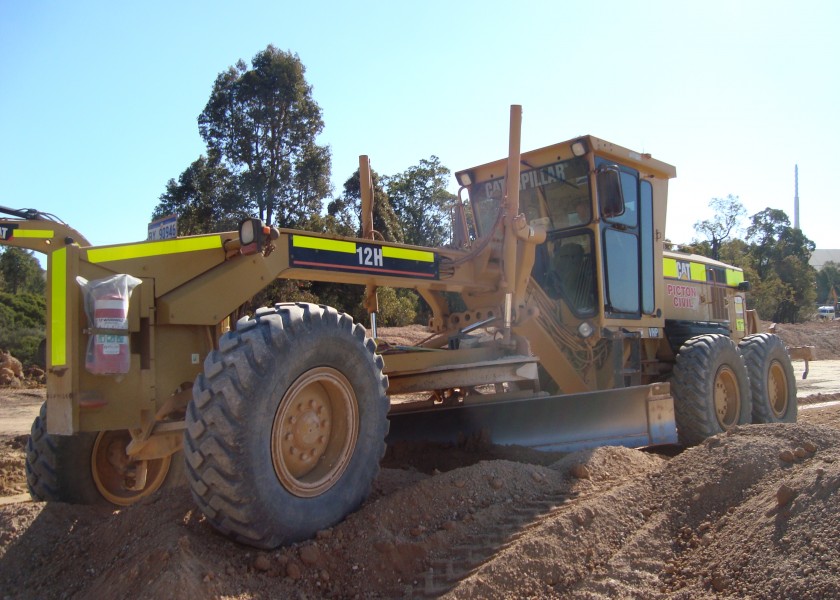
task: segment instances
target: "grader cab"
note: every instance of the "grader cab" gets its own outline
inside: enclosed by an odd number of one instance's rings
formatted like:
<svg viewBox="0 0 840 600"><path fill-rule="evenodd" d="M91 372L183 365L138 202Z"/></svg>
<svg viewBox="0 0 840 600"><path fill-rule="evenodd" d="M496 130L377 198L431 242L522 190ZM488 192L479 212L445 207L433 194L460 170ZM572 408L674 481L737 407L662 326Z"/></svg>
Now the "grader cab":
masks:
<svg viewBox="0 0 840 600"><path fill-rule="evenodd" d="M527 153L520 153L521 108L512 107L508 158L457 172L461 190L454 215L454 244L443 248L426 248L379 241L372 229L372 192L367 157L361 157L362 237L352 238L273 228L250 218L236 232L94 247L70 226L36 211L3 210L10 218L0 220L3 243L47 253L47 399L27 445L27 475L32 496L44 500L130 504L185 476L200 507L215 528L244 543L265 549L304 539L342 519L366 498L388 442L408 439L453 442L475 434L496 443L563 451L595 445L693 444L741 423L796 420L796 387L788 355L777 337L757 332L757 320L746 307L742 270L709 259L663 251L667 187L676 170L670 165L588 135ZM331 307L281 303L235 321L230 319L243 303L277 277L364 285L371 331ZM431 308L428 339L412 348L381 343L375 325L378 285L415 289Z"/></svg>

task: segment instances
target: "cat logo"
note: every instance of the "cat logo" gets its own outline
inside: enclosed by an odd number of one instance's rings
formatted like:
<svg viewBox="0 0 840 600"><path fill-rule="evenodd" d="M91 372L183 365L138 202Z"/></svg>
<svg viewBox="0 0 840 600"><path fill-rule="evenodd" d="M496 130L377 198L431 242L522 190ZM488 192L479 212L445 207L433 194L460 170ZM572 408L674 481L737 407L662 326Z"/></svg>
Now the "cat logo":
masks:
<svg viewBox="0 0 840 600"><path fill-rule="evenodd" d="M676 261L677 271L677 278L681 280L691 280L691 266L689 262L681 261Z"/></svg>
<svg viewBox="0 0 840 600"><path fill-rule="evenodd" d="M0 240L8 240L12 238L14 230L16 229L16 225L7 224L3 224L5 225L0 225Z"/></svg>

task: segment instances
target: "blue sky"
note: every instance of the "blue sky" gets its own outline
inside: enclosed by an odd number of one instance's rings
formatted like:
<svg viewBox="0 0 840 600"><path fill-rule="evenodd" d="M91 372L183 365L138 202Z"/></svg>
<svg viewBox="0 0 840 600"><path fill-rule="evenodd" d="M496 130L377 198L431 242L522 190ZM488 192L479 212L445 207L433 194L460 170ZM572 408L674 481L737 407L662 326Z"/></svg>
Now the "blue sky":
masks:
<svg viewBox="0 0 840 600"><path fill-rule="evenodd" d="M800 223L805 234L821 248L840 248L837 236L838 176L836 148L840 132L840 35L840 3L829 1L584 2L536 1L318 2L167 2L119 3L90 0L64 2L0 0L0 205L52 212L98 244L144 240L147 224L168 179L175 178L205 150L195 120L207 101L216 75L240 59L247 61L269 44L298 53L326 124L319 142L331 145L335 193L358 166L358 155L367 153L379 174L396 174L434 154L453 172L506 155L510 104L523 105L523 151L589 133L676 165L678 177L671 182L666 237L678 243L695 238L693 223L712 216L707 202L714 197L739 196L750 215L769 207L785 210L793 221L794 165L799 164Z"/></svg>

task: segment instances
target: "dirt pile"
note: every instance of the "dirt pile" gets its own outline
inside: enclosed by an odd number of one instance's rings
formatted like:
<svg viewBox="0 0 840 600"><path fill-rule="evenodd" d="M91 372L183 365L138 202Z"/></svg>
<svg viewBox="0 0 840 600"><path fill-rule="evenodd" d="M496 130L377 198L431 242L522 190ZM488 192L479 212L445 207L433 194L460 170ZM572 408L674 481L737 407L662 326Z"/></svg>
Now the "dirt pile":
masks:
<svg viewBox="0 0 840 600"><path fill-rule="evenodd" d="M815 346L818 360L835 360L840 359L840 320L833 321L816 321L799 324L775 324L775 333L784 341L787 346Z"/></svg>
<svg viewBox="0 0 840 600"><path fill-rule="evenodd" d="M335 597L339 598L454 597L704 598L716 592L725 596L821 598L840 596L840 549L836 542L836 525L840 520L840 432L830 426L799 424L791 426L751 426L710 440L673 458L619 448L605 448L575 453L546 466L497 458L444 472L423 473L412 464L383 469L372 494L360 511L308 542L264 553L235 544L211 531L185 490L170 490L126 510L24 502L0 508L0 596L20 598L98 597ZM423 466L447 462L448 450L427 448Z"/></svg>
<svg viewBox="0 0 840 600"><path fill-rule="evenodd" d="M840 596L840 553L835 536L840 510L835 498L840 484L837 445L840 440L837 430L803 425L746 427L734 434L716 437L668 462L663 468L642 473L598 494L582 509L589 518L568 510L553 514L460 584L448 596L455 598L500 597L511 590L522 590L527 597L613 598L618 597L670 598L704 598L717 593L726 596L762 598L824 598Z"/></svg>
<svg viewBox="0 0 840 600"><path fill-rule="evenodd" d="M803 408L839 389L836 372L815 370L801 385L799 424L745 426L673 456L611 447L563 455L510 447L402 445L390 447L367 502L343 522L308 541L266 553L239 545L219 535L209 526L185 488L164 491L128 509L14 501L0 506L0 598L326 598L610 598L697 599L710 597L789 598L840 598L840 544L835 540L840 516L840 407ZM27 436L0 433L0 497L25 492L23 450ZM787 345L818 345L821 359L831 356L838 323L817 323L778 330ZM0 394L4 425L37 409L44 395L20 388ZM409 329L395 343L410 343L418 333Z"/></svg>
<svg viewBox="0 0 840 600"><path fill-rule="evenodd" d="M0 387L7 387L17 389L26 387L29 388L45 384L46 380L45 372L39 367L35 365L31 365L25 368L19 360L6 351L0 351Z"/></svg>

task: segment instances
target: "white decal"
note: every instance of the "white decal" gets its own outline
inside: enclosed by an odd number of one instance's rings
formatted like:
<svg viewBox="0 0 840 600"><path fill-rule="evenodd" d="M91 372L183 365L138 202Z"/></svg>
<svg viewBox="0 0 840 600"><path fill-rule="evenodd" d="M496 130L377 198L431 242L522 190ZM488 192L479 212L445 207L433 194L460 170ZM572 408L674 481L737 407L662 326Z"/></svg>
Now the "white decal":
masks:
<svg viewBox="0 0 840 600"><path fill-rule="evenodd" d="M363 247L357 247L356 253L357 253L360 265L376 267L383 267L383 254L381 248L373 248L365 246Z"/></svg>
<svg viewBox="0 0 840 600"><path fill-rule="evenodd" d="M520 190L525 190L542 186L553 183L565 181L564 165L560 164L555 164L521 173L520 180Z"/></svg>
<svg viewBox="0 0 840 600"><path fill-rule="evenodd" d="M691 274L690 263L682 261L677 261L677 269L678 279L683 280L691 280Z"/></svg>

